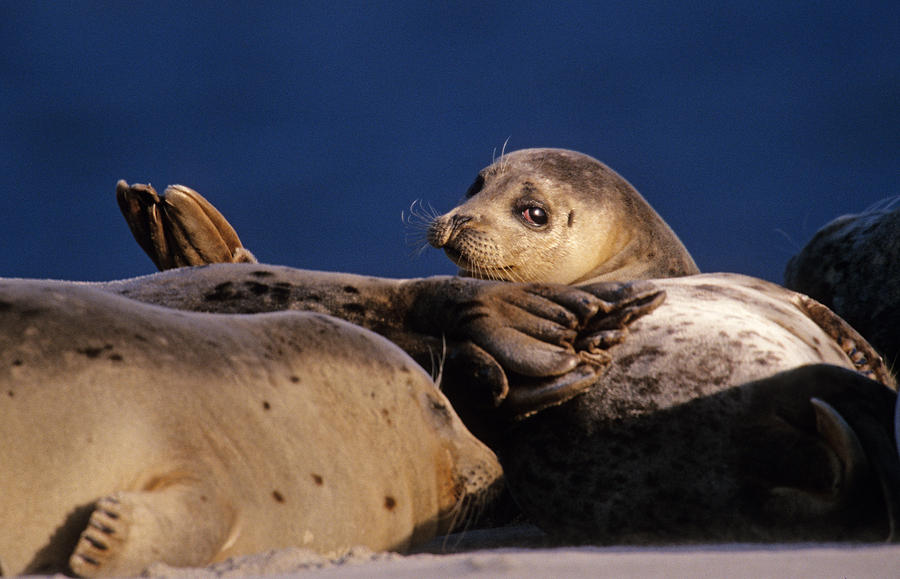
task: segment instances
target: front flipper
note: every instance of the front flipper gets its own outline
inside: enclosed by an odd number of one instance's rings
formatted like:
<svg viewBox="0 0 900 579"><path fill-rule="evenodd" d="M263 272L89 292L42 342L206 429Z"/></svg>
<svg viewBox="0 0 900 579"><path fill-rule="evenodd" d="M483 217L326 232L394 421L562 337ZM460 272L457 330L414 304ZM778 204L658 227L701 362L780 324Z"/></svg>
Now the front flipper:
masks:
<svg viewBox="0 0 900 579"><path fill-rule="evenodd" d="M159 561L175 566L200 566L210 563L234 534L236 513L212 493L190 482L173 485L162 489L142 492L122 492L99 499L69 561L71 571L82 577L123 576L139 575L150 563Z"/></svg>
<svg viewBox="0 0 900 579"><path fill-rule="evenodd" d="M197 192L187 187L179 185L169 186L161 196L149 185L136 184L130 186L124 181L118 181L116 193L118 204L136 240L160 270L214 263L256 263L255 257L243 247L235 231L218 210Z"/></svg>
<svg viewBox="0 0 900 579"><path fill-rule="evenodd" d="M626 338L629 325L638 318L651 312L664 301L665 294L650 282L596 284L585 288L558 285L474 283L466 278L447 282L440 292L428 292L429 298L421 310L412 312L419 320L436 325L454 342L468 342L478 347L478 368L490 368L490 360L503 369L509 383L493 388L494 404L513 417L526 416L547 407L563 403L590 387L598 374L607 367L611 359L605 350ZM484 382L457 378L454 382L465 385ZM436 294L447 297L436 307L434 301Z"/></svg>

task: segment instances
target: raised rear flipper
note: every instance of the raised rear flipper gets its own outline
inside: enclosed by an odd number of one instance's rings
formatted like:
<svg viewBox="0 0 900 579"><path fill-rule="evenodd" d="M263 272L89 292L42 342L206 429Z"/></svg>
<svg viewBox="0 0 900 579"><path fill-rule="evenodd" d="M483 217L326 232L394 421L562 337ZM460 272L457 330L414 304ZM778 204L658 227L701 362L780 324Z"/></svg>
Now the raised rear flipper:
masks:
<svg viewBox="0 0 900 579"><path fill-rule="evenodd" d="M116 196L119 206L136 240L160 270L214 263L257 263L255 257L243 247L235 231L218 210L197 192L187 187L179 185L169 186L161 196L149 185L136 184L130 186L122 179L117 184Z"/></svg>

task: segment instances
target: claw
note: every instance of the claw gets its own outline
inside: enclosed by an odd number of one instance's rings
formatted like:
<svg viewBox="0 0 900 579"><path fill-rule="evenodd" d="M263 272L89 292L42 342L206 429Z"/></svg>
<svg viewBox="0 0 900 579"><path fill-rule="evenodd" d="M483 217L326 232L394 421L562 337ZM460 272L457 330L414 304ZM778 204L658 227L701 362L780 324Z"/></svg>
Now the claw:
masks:
<svg viewBox="0 0 900 579"><path fill-rule="evenodd" d="M439 385L454 405L465 405L480 409L497 407L506 399L509 389L506 375L496 360L481 348L470 342L463 342L452 345L444 362L443 377L450 380L443 380Z"/></svg>
<svg viewBox="0 0 900 579"><path fill-rule="evenodd" d="M574 347L579 353L585 351L594 353L598 351L607 349L623 342L628 334L627 329L613 329L596 332L590 335L579 338L575 343Z"/></svg>
<svg viewBox="0 0 900 579"><path fill-rule="evenodd" d="M601 368L591 363L584 363L565 374L547 379L533 380L523 383L518 383L510 389L503 406L504 410L516 419L523 419L549 407L560 405L585 391L593 385L597 374Z"/></svg>
<svg viewBox="0 0 900 579"><path fill-rule="evenodd" d="M650 313L660 306L666 300L666 292L653 286L643 283L638 287L628 285L618 291L621 296L618 300L607 303L606 309L601 308L601 313L590 319L580 331L580 335L592 334L609 330L623 329L634 320Z"/></svg>

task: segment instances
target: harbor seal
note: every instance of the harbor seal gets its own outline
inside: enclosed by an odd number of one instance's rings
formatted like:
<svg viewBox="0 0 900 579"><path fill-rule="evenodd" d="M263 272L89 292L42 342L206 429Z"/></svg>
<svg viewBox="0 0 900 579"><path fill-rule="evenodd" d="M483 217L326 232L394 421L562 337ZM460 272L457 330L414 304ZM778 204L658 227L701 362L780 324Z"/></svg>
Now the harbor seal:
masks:
<svg viewBox="0 0 900 579"><path fill-rule="evenodd" d="M502 472L492 452L469 433L426 373L398 347L377 334L329 316L310 312L283 312L250 316L199 314L143 304L85 284L39 280L0 280L0 441L0 506L4 529L0 536L0 559L4 575L73 572L82 576L136 575L154 560L177 566L198 566L233 556L293 545L329 554L360 544L375 550L403 550L443 532L496 490Z"/></svg>
<svg viewBox="0 0 900 579"><path fill-rule="evenodd" d="M893 367L900 361L900 249L900 198L895 197L876 204L859 214L841 216L821 228L800 252L787 263L784 278L785 286L809 295L832 309L862 333Z"/></svg>
<svg viewBox="0 0 900 579"><path fill-rule="evenodd" d="M659 228L643 205L579 206L569 219L570 205L545 204L546 191L560 192L563 202L572 203L571 189L584 192L586 177L571 177L596 162L570 152L538 150L515 153L487 168L470 188L465 203L433 221L429 234L431 244L445 251L465 275L508 280L541 279L571 283L586 289L594 279L647 277L667 295L664 304L629 327L629 338L610 348L611 366L579 396L513 424L491 443L503 464L511 492L528 517L558 537L595 543L890 538L900 516L897 510L898 457L890 434L896 384L880 356L851 326L815 300L757 279L731 274L674 276L697 273L687 266L679 272L669 267L681 244L666 243L669 254L655 249L625 254L624 263L595 228L572 244L565 235L580 223L606 223L610 218L635 216L633 230L625 227L626 239L654 238ZM759 404L747 392L779 392L778 404ZM869 418L849 423L855 405L871 405ZM874 453L869 464L863 451L850 453L848 439ZM837 410L824 399L846 398ZM767 476L754 475L748 455ZM867 481L848 491L848 479ZM872 421L878 432L861 435ZM822 493L830 487L835 492L824 502ZM540 185L549 173L552 186ZM618 228L605 224L613 238Z"/></svg>
<svg viewBox="0 0 900 579"><path fill-rule="evenodd" d="M681 276L699 273L694 261L674 232L630 184L600 161L575 151L542 148L521 150L507 154L480 172L466 193L463 204L431 221L427 239L433 247L441 248L460 269L460 275L479 278L523 282L547 282L576 284L607 280L616 281Z"/></svg>

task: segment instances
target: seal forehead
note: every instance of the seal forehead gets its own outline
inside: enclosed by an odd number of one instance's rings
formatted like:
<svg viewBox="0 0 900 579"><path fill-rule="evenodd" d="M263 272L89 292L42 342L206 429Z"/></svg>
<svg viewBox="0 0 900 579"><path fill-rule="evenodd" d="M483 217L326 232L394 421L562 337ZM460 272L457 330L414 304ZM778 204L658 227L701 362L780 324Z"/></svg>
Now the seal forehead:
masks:
<svg viewBox="0 0 900 579"><path fill-rule="evenodd" d="M481 172L473 187L481 180L481 186L485 182L500 179L505 176L512 176L519 180L550 181L556 185L567 184L570 193L578 193L595 197L600 189L606 185L615 184L622 180L618 175L603 163L585 154L570 150L541 148L520 150L507 154Z"/></svg>
<svg viewBox="0 0 900 579"><path fill-rule="evenodd" d="M530 170L566 178L585 173L595 172L599 169L607 169L601 162L587 155L574 151L562 149L526 149L509 153L505 155L487 169L501 172L512 169L517 170Z"/></svg>

